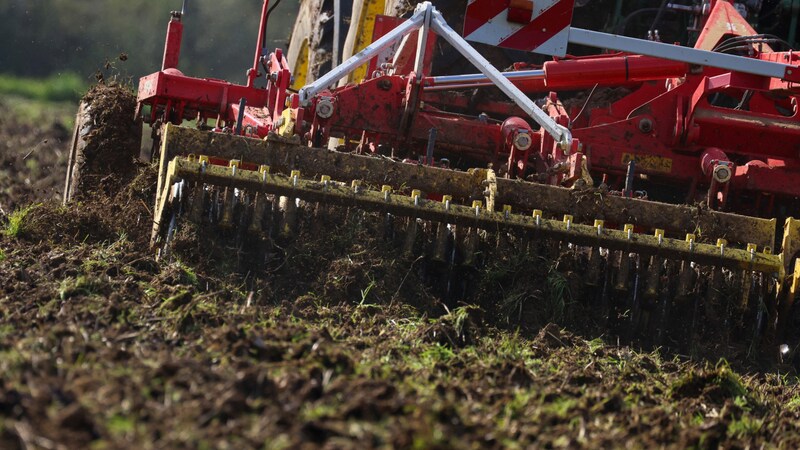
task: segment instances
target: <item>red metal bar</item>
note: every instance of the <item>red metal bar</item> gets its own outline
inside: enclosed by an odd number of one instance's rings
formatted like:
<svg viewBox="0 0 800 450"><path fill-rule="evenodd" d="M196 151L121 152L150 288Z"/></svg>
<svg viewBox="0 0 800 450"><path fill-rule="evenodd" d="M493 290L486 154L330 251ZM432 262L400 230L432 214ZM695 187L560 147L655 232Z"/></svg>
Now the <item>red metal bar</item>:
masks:
<svg viewBox="0 0 800 450"><path fill-rule="evenodd" d="M183 31L183 25L181 21L181 17L180 12L173 12L167 28L164 52L162 62L162 70L173 68L177 68L180 54Z"/></svg>
<svg viewBox="0 0 800 450"><path fill-rule="evenodd" d="M182 102L186 104L183 119L194 119L199 112L209 117L219 115L223 120L232 121L236 117L231 115L228 107L230 102L237 102L241 98L247 98L247 106L258 107L264 107L267 103L267 90L233 84L222 80L194 78L185 76L176 69L168 69L141 78L139 83L138 102L152 106L169 103Z"/></svg>
<svg viewBox="0 0 800 450"><path fill-rule="evenodd" d="M688 71L688 64L651 57L638 55L572 59L566 59L548 62L544 64L545 77L543 81L543 85L548 89L567 88L572 89L589 88L597 84L601 86L609 86L626 84L645 81L675 78L685 76ZM531 92L535 89L542 89L542 81L535 80L530 84L523 82L518 86L523 90Z"/></svg>
<svg viewBox="0 0 800 450"><path fill-rule="evenodd" d="M268 20L269 4L269 0L264 0L263 2L258 37L254 58L253 66L247 73L247 87L253 87L255 80L259 75L259 63L265 47L265 43L266 29Z"/></svg>

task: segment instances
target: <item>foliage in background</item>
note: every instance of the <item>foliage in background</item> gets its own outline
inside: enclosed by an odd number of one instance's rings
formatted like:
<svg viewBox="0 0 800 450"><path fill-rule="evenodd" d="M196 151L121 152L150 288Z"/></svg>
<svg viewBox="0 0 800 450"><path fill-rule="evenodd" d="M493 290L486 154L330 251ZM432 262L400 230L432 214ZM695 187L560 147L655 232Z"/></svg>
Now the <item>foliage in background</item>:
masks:
<svg viewBox="0 0 800 450"><path fill-rule="evenodd" d="M135 79L160 68L166 28L170 10L180 9L181 0L157 2L146 0L0 0L0 41L3 45L0 55L0 72L19 76L45 78L53 74L75 72L85 85L94 81L94 73L113 65L123 76ZM191 2L184 20L185 30L180 68L187 74L220 78L243 82L246 68L252 63L261 3L255 0L199 0ZM271 16L268 38L270 47L286 47L298 1L283 1ZM125 62L118 57L125 53Z"/></svg>
<svg viewBox="0 0 800 450"><path fill-rule="evenodd" d="M34 79L0 74L0 95L10 95L17 96L29 99L54 102L67 101L73 102L79 100L87 88L87 84L75 73L67 73L52 75L46 78Z"/></svg>

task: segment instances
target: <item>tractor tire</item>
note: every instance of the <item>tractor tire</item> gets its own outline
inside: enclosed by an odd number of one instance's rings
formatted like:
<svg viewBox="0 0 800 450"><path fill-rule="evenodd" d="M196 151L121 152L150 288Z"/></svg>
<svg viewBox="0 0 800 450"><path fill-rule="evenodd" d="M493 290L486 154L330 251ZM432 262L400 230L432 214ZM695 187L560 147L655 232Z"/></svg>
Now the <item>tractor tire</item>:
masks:
<svg viewBox="0 0 800 450"><path fill-rule="evenodd" d="M293 72L293 79L292 88L297 89L312 82L329 71L334 67L333 58L337 58L337 65L343 61L343 51L353 8L353 0L305 0L301 3L290 39L287 55L287 61ZM339 2L339 18L334 17L335 1ZM336 31L335 26L338 19L338 42L334 45Z"/></svg>
<svg viewBox="0 0 800 450"><path fill-rule="evenodd" d="M142 130L141 120L135 120L136 98L132 92L120 86L96 85L86 94L80 103L70 147L63 199L64 203L86 200L101 195L112 196L133 179L137 171L136 163L140 150Z"/></svg>

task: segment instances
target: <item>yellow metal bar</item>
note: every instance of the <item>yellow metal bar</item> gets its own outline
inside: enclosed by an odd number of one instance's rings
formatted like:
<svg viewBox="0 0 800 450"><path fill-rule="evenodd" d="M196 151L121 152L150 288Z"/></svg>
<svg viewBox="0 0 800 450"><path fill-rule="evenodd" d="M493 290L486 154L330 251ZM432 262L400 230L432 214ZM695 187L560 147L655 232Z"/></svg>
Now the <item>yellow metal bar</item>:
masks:
<svg viewBox="0 0 800 450"><path fill-rule="evenodd" d="M471 206L425 200L419 190L414 190L411 196L388 196L383 192L369 189L355 180L350 187L342 183L330 182L320 188L320 181L300 178L298 172L290 176L245 170L232 171L224 166L205 166L185 158L179 157L170 163L170 176L199 182L279 195L311 201L357 207L365 210L382 211L446 223L460 224L490 230L508 228L582 245L649 254L672 259L694 261L702 265L711 265L776 274L782 277L785 272L781 256L758 251L753 243L746 249L727 248L723 251L716 245L697 242L691 234L685 241L665 237L661 234L648 235L635 232L632 225L626 224L622 230L603 228L573 222L568 215L561 221L544 218L538 209L532 216L486 210L481 201L474 201Z"/></svg>
<svg viewBox="0 0 800 450"><path fill-rule="evenodd" d="M385 4L385 0L363 0L359 16L357 20L357 34L351 54L356 54L372 43L372 39L375 27L376 16L384 12ZM347 78L348 82L357 82L366 78L367 72L367 64L361 66L351 73Z"/></svg>
<svg viewBox="0 0 800 450"><path fill-rule="evenodd" d="M377 185L388 184L399 190L403 188L415 188L427 193L449 194L462 203L478 192L484 192L489 178L487 169L473 169L469 171L456 171L429 166L406 164L383 159L307 147L295 142L275 137L261 140L210 132L167 124L162 137L162 163L159 174L159 192L167 162L176 156L192 153L209 155L226 160L239 159L246 163L271 165L273 172L289 173L290 169L299 169L306 173L316 173L321 170L339 180L362 179L366 183ZM740 247L747 243L755 243L761 248L775 245L776 220L745 216L682 205L675 205L610 195L577 196L574 191L561 187L501 178L496 178L497 189L494 199L497 205L510 204L519 213L540 209L552 217L568 214L573 215L575 223L591 224L594 219L601 217L608 223L633 223L639 228L650 230L657 228L664 229L667 235L674 238L689 233L697 233L697 241L712 242L718 238L726 238L732 246Z"/></svg>
<svg viewBox="0 0 800 450"><path fill-rule="evenodd" d="M310 65L309 56L309 41L307 37L302 42L298 56L293 68L291 88L296 91L300 89L309 82L307 79Z"/></svg>

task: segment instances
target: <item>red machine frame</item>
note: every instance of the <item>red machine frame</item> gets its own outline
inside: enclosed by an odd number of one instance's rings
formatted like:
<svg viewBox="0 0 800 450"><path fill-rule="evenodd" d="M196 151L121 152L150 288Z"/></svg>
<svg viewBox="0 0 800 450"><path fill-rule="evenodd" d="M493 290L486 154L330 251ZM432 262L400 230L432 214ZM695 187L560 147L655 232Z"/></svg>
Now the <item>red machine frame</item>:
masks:
<svg viewBox="0 0 800 450"><path fill-rule="evenodd" d="M772 216L776 206L792 206L800 193L800 119L798 115L799 84L772 78L623 53L557 58L532 71L530 77L515 77L512 82L527 94L546 93L542 107L558 124L570 128L576 144L564 152L549 134L534 130L535 126L518 107L505 101L482 100L443 89L437 77L420 76L402 67L392 71L375 70L363 82L332 89L314 96L309 106L301 107L296 95L288 93L292 73L280 49L268 54L264 46L269 1L264 1L253 67L247 71L247 85L239 85L219 80L187 77L177 69L183 29L181 13L173 13L168 26L162 70L140 79L138 105L150 107L146 119L150 123L196 120L218 131L262 138L272 132L298 135L311 146L324 146L335 136L347 151L382 152L406 160L442 164L443 158L458 166L493 164L504 176L528 178L538 182L570 186L577 181L592 182L586 171L627 195L633 195L631 175L649 185L665 186L686 196L679 201L694 202L704 193L709 207L756 215ZM727 1L715 0L694 48L712 50L728 36L749 36L756 33ZM627 87L631 92L605 106L580 113L579 105L567 109L553 90L570 91L611 86ZM796 65L800 58L794 51L778 52L764 44L750 46L750 58ZM255 87L256 80L265 77L266 87ZM530 70L520 63L514 69ZM422 72L430 73L428 63Z"/></svg>

